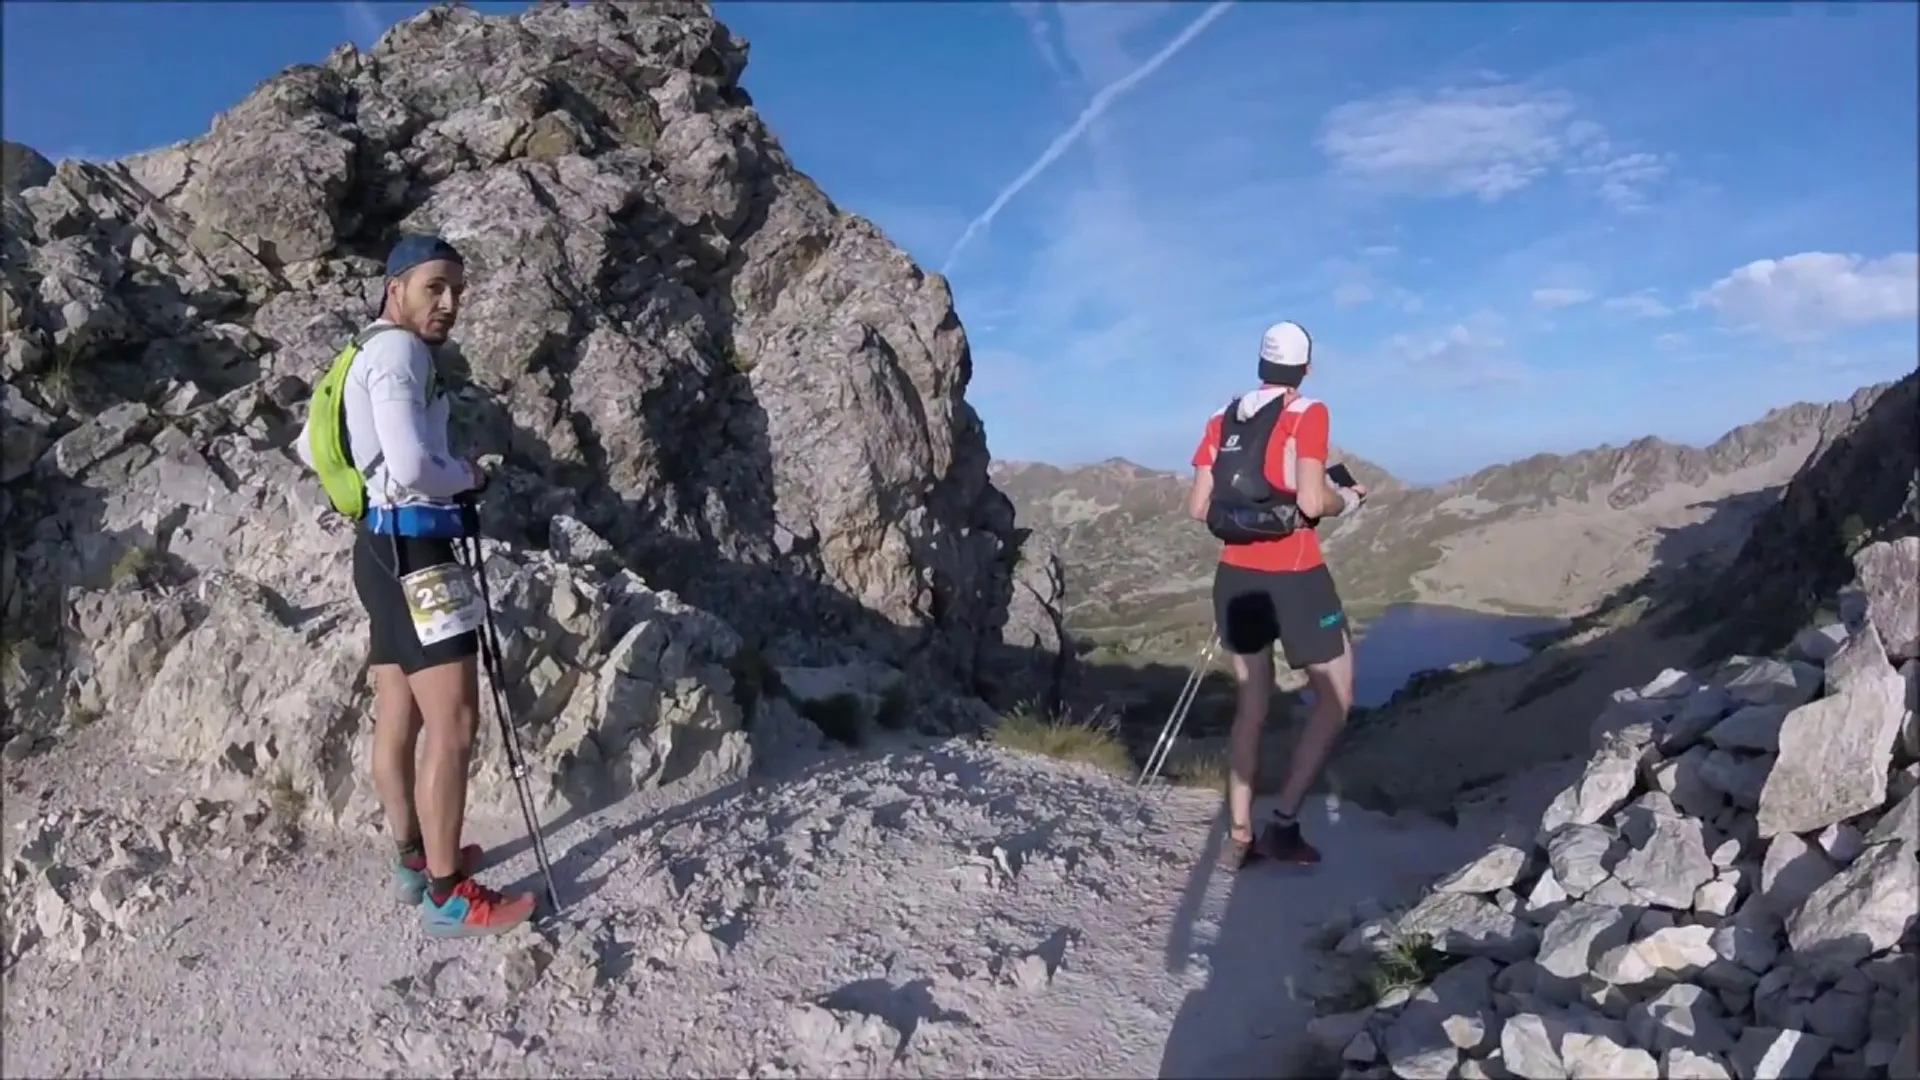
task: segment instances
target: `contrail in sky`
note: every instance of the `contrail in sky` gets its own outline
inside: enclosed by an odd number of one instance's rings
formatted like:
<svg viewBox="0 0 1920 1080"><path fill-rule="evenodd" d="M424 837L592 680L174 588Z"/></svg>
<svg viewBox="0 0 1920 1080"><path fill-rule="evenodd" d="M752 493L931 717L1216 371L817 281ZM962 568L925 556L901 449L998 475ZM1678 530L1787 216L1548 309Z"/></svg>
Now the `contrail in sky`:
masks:
<svg viewBox="0 0 1920 1080"><path fill-rule="evenodd" d="M967 225L947 256L941 271L946 275L967 243L988 227L1007 204L1078 141L1092 123L1102 115L1113 102L1163 65L1234 5L1234 0L1221 0L1210 6L1178 35L1140 66L1101 89L1067 130L1057 137L1037 159L996 197L987 208Z"/></svg>

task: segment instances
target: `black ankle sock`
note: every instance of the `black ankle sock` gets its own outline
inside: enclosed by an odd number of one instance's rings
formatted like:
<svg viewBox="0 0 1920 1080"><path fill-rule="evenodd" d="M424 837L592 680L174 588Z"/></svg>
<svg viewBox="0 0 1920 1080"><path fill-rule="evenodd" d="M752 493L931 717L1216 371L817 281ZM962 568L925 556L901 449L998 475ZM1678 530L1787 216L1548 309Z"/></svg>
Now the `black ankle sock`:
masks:
<svg viewBox="0 0 1920 1080"><path fill-rule="evenodd" d="M397 844L398 855L404 861L423 860L425 855L423 841L418 835L411 838L399 840Z"/></svg>
<svg viewBox="0 0 1920 1080"><path fill-rule="evenodd" d="M446 877L435 877L430 879L429 888L430 897L436 905L443 904L461 880L461 875L456 873Z"/></svg>
<svg viewBox="0 0 1920 1080"><path fill-rule="evenodd" d="M1285 812L1276 808L1272 813L1276 823L1283 827L1291 826L1297 824L1297 819L1296 814Z"/></svg>

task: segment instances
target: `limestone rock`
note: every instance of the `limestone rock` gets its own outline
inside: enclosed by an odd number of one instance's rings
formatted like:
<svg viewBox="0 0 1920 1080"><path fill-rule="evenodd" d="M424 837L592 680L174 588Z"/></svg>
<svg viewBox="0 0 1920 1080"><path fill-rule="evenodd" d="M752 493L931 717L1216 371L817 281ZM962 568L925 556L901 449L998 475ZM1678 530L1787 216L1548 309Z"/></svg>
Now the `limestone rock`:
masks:
<svg viewBox="0 0 1920 1080"><path fill-rule="evenodd" d="M1738 1044L1730 1056L1741 1080L1792 1080L1813 1075L1831 1050L1830 1042L1807 1032L1750 1026L1741 1033Z"/></svg>
<svg viewBox="0 0 1920 1080"><path fill-rule="evenodd" d="M1662 1076L1669 1080L1733 1080L1733 1074L1721 1056L1699 1053L1681 1048L1672 1048L1663 1053L1661 1061Z"/></svg>
<svg viewBox="0 0 1920 1080"><path fill-rule="evenodd" d="M1594 973L1614 985L1667 984L1693 978L1711 966L1719 958L1711 943L1712 928L1701 925L1663 927L1634 942L1609 949L1596 961Z"/></svg>
<svg viewBox="0 0 1920 1080"><path fill-rule="evenodd" d="M1436 950L1463 956L1484 956L1508 960L1520 959L1531 951L1538 939L1535 931L1492 903L1470 894L1433 892L1406 914L1399 923L1400 933L1429 939Z"/></svg>
<svg viewBox="0 0 1920 1080"><path fill-rule="evenodd" d="M1920 866L1916 865L1912 849L1900 842L1875 844L1847 868L1812 892L1785 925L1795 965L1803 970L1833 976L1846 972L1874 953L1894 945L1920 913Z"/></svg>
<svg viewBox="0 0 1920 1080"><path fill-rule="evenodd" d="M1780 755L1761 790L1757 819L1763 836L1814 831L1877 807L1886 796L1886 778L1904 714L1904 685L1891 673L1848 691L1795 709L1786 719L1780 733Z"/></svg>
<svg viewBox="0 0 1920 1080"><path fill-rule="evenodd" d="M1761 704L1742 707L1706 733L1706 742L1723 749L1767 753L1777 752L1781 728L1792 708L1783 704Z"/></svg>
<svg viewBox="0 0 1920 1080"><path fill-rule="evenodd" d="M1549 868L1559 886L1572 896L1581 897L1608 879L1618 838L1613 831L1602 826L1589 824L1570 824L1556 831L1546 843Z"/></svg>
<svg viewBox="0 0 1920 1080"><path fill-rule="evenodd" d="M1015 528L1010 502L990 484L984 428L966 398L968 347L945 279L923 272L867 221L843 212L789 161L740 86L748 49L701 5L542 5L505 17L442 4L402 22L367 54L350 47L268 78L194 140L122 162L66 162L47 176L24 155L8 158L39 183L7 192L5 472L10 625L67 626L70 606L91 610L90 634L10 694L37 732L56 729L68 671L89 709L125 716L142 678L180 686L160 665L180 636L181 661L244 645L246 662L192 693L202 733L171 735L139 717L140 740L245 755L248 742L289 769L343 776L365 752L354 649L365 647L348 569L349 533L325 511L318 484L288 454L313 376L366 316L381 279L378 254L397 232L438 231L463 249L475 285L443 359L458 373L452 450L500 456L480 514L507 562L643 575L644 588L724 621L744 644L733 689L663 645L665 677L607 681L595 670L629 627L569 627L527 610L513 658L582 774L684 773L697 758L733 768L760 677L774 667L886 666L911 678L917 703L1055 697L1070 673L1057 560ZM593 695L611 691L663 704L634 718L703 734L639 754ZM903 719L944 735L981 711L940 703ZM83 392L55 393L55 365L82 374ZM318 803L342 805L337 782ZM591 727L612 745L575 739ZM138 612L170 610L166 626Z"/></svg>
<svg viewBox="0 0 1920 1080"><path fill-rule="evenodd" d="M1432 886L1436 892L1485 894L1512 886L1524 875L1531 860L1531 852L1503 843L1496 843L1476 859L1438 881Z"/></svg>
<svg viewBox="0 0 1920 1080"><path fill-rule="evenodd" d="M1632 931L1632 923L1628 914L1620 909L1575 901L1557 915L1541 934L1537 959L1540 966L1555 976L1571 979L1584 977L1590 974L1593 962L1600 953L1626 942Z"/></svg>
<svg viewBox="0 0 1920 1080"><path fill-rule="evenodd" d="M1915 787L1907 792L1892 806L1883 813L1864 838L1863 846L1898 841L1905 844L1909 850L1920 850L1920 787Z"/></svg>
<svg viewBox="0 0 1920 1080"><path fill-rule="evenodd" d="M1841 694L1861 684L1885 677L1890 669L1891 663L1877 630L1872 623L1867 623L1848 637L1824 667L1827 693L1831 695Z"/></svg>
<svg viewBox="0 0 1920 1080"><path fill-rule="evenodd" d="M1869 618L1891 659L1901 661L1920 657L1920 537L1908 536L1895 541L1869 544L1854 555L1854 561L1858 582L1866 598Z"/></svg>
<svg viewBox="0 0 1920 1080"><path fill-rule="evenodd" d="M1743 705L1776 704L1798 706L1810 701L1819 693L1824 681L1824 672L1817 666L1803 662L1758 659L1737 667L1724 686L1732 701Z"/></svg>
<svg viewBox="0 0 1920 1080"><path fill-rule="evenodd" d="M1809 628L1795 637L1790 650L1793 659L1812 664L1826 665L1848 638L1846 627L1838 622L1819 627Z"/></svg>
<svg viewBox="0 0 1920 1080"><path fill-rule="evenodd" d="M1703 831L1699 821L1679 815L1667 800L1652 793L1622 812L1622 834L1629 849L1612 870L1616 879L1652 904L1683 910L1690 907L1695 891L1715 877L1715 870L1705 848Z"/></svg>
<svg viewBox="0 0 1920 1080"><path fill-rule="evenodd" d="M1663 1053L1678 1049L1701 1053L1724 1053L1734 1045L1723 1008L1715 996L1695 985L1681 983L1668 986L1646 1001L1634 1004L1628 1011L1626 1022L1635 1044Z"/></svg>
<svg viewBox="0 0 1920 1080"><path fill-rule="evenodd" d="M1642 749L1631 744L1610 741L1603 744L1589 760L1579 780L1556 797L1542 816L1540 827L1541 838L1549 836L1564 825L1590 825L1602 820L1630 798L1635 788L1637 770L1644 755Z"/></svg>
<svg viewBox="0 0 1920 1080"><path fill-rule="evenodd" d="M1657 1061L1646 1050L1626 1045L1607 1034L1575 1033L1566 1035L1561 1047L1563 1062L1569 1076L1619 1078L1623 1080L1658 1080L1661 1076Z"/></svg>
<svg viewBox="0 0 1920 1080"><path fill-rule="evenodd" d="M1733 700L1724 687L1708 685L1697 689L1683 701L1677 711L1669 718L1661 737L1663 753L1673 754L1690 748L1725 716L1733 705Z"/></svg>
<svg viewBox="0 0 1920 1080"><path fill-rule="evenodd" d="M1769 840L1760 870L1758 897L1778 919L1784 919L1798 909L1805 899L1834 876L1839 870L1821 850L1790 833L1784 833Z"/></svg>

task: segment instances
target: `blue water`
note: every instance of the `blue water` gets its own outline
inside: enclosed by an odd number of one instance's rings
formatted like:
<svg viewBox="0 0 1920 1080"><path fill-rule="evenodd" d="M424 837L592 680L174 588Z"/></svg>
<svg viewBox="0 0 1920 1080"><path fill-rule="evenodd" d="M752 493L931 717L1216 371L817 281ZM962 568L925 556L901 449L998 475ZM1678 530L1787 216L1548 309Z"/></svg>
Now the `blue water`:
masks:
<svg viewBox="0 0 1920 1080"><path fill-rule="evenodd" d="M1525 659L1530 651L1515 638L1566 625L1561 619L1490 614L1436 605L1404 604L1387 608L1363 628L1355 649L1356 676L1355 704L1365 706L1382 705L1416 673L1477 659L1492 663L1510 663Z"/></svg>

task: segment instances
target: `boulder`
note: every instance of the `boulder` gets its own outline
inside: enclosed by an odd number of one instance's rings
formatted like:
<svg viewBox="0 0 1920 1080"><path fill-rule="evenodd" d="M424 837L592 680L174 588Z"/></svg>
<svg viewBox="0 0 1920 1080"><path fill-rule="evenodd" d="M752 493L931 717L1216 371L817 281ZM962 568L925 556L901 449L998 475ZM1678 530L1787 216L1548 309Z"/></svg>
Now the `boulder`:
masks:
<svg viewBox="0 0 1920 1080"><path fill-rule="evenodd" d="M1844 693L1801 706L1787 716L1780 730L1780 753L1760 793L1757 819L1762 836L1814 831L1878 807L1886 795L1886 779L1905 714L1903 682L1889 670L1884 675Z"/></svg>
<svg viewBox="0 0 1920 1080"><path fill-rule="evenodd" d="M1448 876L1409 915L1372 924L1372 940L1386 941L1410 931L1459 933L1454 951L1474 954L1472 984L1492 987L1492 1027L1465 995L1440 1008L1435 989L1395 991L1370 1023L1386 1059L1379 1066L1368 1043L1369 1075L1542 1077L1639 1076L1721 1080L1826 1076L1892 1080L1920 1037L1910 1018L1920 997L1920 861L1920 768L1899 745L1910 714L1914 666L1899 672L1882 641L1887 621L1866 616L1886 582L1861 588L1861 616L1800 637L1787 660L1734 657L1704 680L1670 669L1645 688L1616 692L1593 726L1593 750L1578 779L1546 805L1530 846L1513 842L1524 822Z"/></svg>
<svg viewBox="0 0 1920 1080"><path fill-rule="evenodd" d="M1869 622L1877 632L1890 658L1897 662L1920 657L1920 536L1908 536L1900 539L1869 544L1856 553L1853 560L1859 587L1865 598Z"/></svg>
<svg viewBox="0 0 1920 1080"><path fill-rule="evenodd" d="M673 774L692 744L631 740L661 722L715 753L751 712L713 671L874 667L911 680L904 726L951 733L1020 700L1058 701L1071 676L1058 557L1015 527L1010 502L989 483L985 432L965 393L972 368L947 282L924 272L868 222L841 210L787 158L740 85L748 48L702 5L541 5L507 17L439 4L396 25L367 53L350 46L267 79L195 139L121 161L59 164L8 143L3 424L7 620L37 628L7 689L18 726L49 736L69 713L106 707L152 753L265 754L343 802L366 706L353 658L363 639L345 558L349 535L325 508L318 483L289 453L313 383L379 294L382 253L399 232L437 231L463 250L473 288L440 360L454 392L452 450L492 461L482 520L500 563L536 577L631 574L654 605L641 658L607 636L529 644L558 625L546 613L520 609L534 711L552 712L551 751L600 776ZM719 620L734 659L682 640L689 611ZM198 687L185 669L225 652L249 662ZM167 721L160 691L138 692L140 677L188 697ZM93 635L60 635L75 611L87 614ZM627 717L598 698L649 702Z"/></svg>

